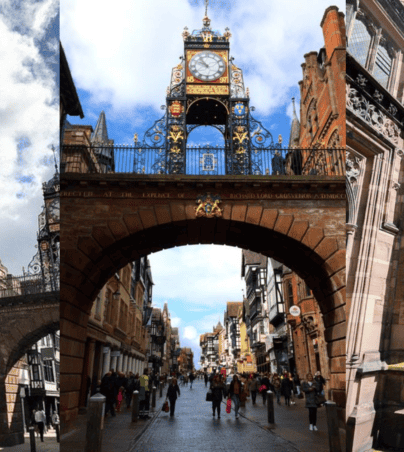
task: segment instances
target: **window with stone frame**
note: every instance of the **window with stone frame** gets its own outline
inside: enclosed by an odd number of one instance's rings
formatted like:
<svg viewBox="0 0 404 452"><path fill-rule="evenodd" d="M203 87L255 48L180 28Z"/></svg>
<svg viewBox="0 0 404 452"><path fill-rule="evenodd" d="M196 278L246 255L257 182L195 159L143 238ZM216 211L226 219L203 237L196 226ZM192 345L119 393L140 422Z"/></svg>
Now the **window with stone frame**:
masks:
<svg viewBox="0 0 404 452"><path fill-rule="evenodd" d="M376 55L375 64L373 71L373 75L384 88L387 88L388 83L392 68L393 59L391 54L391 50L389 50L386 44L379 44Z"/></svg>
<svg viewBox="0 0 404 452"><path fill-rule="evenodd" d="M53 368L52 364L52 360L43 360L44 377L45 381L51 382L55 382Z"/></svg>
<svg viewBox="0 0 404 452"><path fill-rule="evenodd" d="M351 35L348 40L347 49L352 55L362 66L366 66L367 59L369 52L372 39L372 34L370 30L364 21L357 17L355 20L353 28Z"/></svg>

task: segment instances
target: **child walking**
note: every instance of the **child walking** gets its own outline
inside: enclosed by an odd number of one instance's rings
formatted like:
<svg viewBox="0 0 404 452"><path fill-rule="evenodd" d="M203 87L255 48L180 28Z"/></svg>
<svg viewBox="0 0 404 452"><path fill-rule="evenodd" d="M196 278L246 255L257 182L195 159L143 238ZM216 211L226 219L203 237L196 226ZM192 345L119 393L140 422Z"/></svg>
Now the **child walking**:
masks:
<svg viewBox="0 0 404 452"><path fill-rule="evenodd" d="M119 412L120 412L120 409L123 398L123 393L125 388L123 386L119 388L119 391L117 395L117 402L116 411Z"/></svg>

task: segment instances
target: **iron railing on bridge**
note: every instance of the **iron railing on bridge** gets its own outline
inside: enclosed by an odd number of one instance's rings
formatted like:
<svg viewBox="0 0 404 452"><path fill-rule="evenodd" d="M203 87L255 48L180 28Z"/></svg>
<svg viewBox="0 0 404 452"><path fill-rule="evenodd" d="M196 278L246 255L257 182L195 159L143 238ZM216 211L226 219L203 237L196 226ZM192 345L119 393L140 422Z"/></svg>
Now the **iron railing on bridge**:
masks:
<svg viewBox="0 0 404 452"><path fill-rule="evenodd" d="M3 279L0 279L0 298L5 298L17 296L30 295L43 293L56 291L60 289L60 284L59 275L56 275L51 278L45 278L41 275L34 275L12 276L11 275Z"/></svg>
<svg viewBox="0 0 404 452"><path fill-rule="evenodd" d="M248 152L230 155L228 148L219 146L187 147L184 156L176 155L162 147L131 146L83 146L65 145L62 150L61 163L61 173L103 173L154 174L180 174L213 176L218 175L266 175L270 176L283 175L295 176L304 175L341 176L345 175L345 148L283 148L279 146L268 148L257 148L251 147Z"/></svg>

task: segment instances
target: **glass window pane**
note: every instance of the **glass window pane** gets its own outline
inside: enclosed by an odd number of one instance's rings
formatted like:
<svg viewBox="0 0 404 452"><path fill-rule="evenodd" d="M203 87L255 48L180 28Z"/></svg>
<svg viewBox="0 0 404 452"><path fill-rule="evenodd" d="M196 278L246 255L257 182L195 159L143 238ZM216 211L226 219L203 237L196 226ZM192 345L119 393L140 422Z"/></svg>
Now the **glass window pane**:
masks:
<svg viewBox="0 0 404 452"><path fill-rule="evenodd" d="M392 64L392 60L388 53L387 49L383 46L379 46L376 57L375 65L373 73L374 76L379 82L382 86L387 87L387 84L391 70Z"/></svg>
<svg viewBox="0 0 404 452"><path fill-rule="evenodd" d="M349 44L347 48L350 53L354 56L357 61L364 66L365 66L371 40L371 35L362 21L356 19L353 31L348 43Z"/></svg>

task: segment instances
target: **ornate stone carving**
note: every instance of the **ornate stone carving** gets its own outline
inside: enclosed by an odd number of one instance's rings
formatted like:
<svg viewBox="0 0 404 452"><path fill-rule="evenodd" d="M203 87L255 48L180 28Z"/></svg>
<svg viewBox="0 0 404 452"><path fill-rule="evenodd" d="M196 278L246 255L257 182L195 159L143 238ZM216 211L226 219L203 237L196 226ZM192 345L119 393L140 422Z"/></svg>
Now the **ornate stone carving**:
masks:
<svg viewBox="0 0 404 452"><path fill-rule="evenodd" d="M346 102L347 108L351 111L358 117L359 117L372 127L375 131L381 134L395 145L397 145L400 134L400 130L397 124L390 119L377 108L376 105L367 99L363 95L353 88L347 82L347 97Z"/></svg>
<svg viewBox="0 0 404 452"><path fill-rule="evenodd" d="M360 159L349 152L346 152L346 175L350 183L354 185L356 184L361 173L360 163Z"/></svg>
<svg viewBox="0 0 404 452"><path fill-rule="evenodd" d="M400 189L401 184L397 183L399 182L392 181L391 186L392 189L398 191L399 187Z"/></svg>
<svg viewBox="0 0 404 452"><path fill-rule="evenodd" d="M395 116L397 112L397 108L392 104L390 104L388 111L394 116Z"/></svg>
<svg viewBox="0 0 404 452"><path fill-rule="evenodd" d="M379 102L381 103L384 97L383 93L382 95L378 90L375 90L373 97Z"/></svg>
<svg viewBox="0 0 404 452"><path fill-rule="evenodd" d="M356 81L360 86L365 87L367 83L367 79L361 74L360 73L356 79Z"/></svg>

